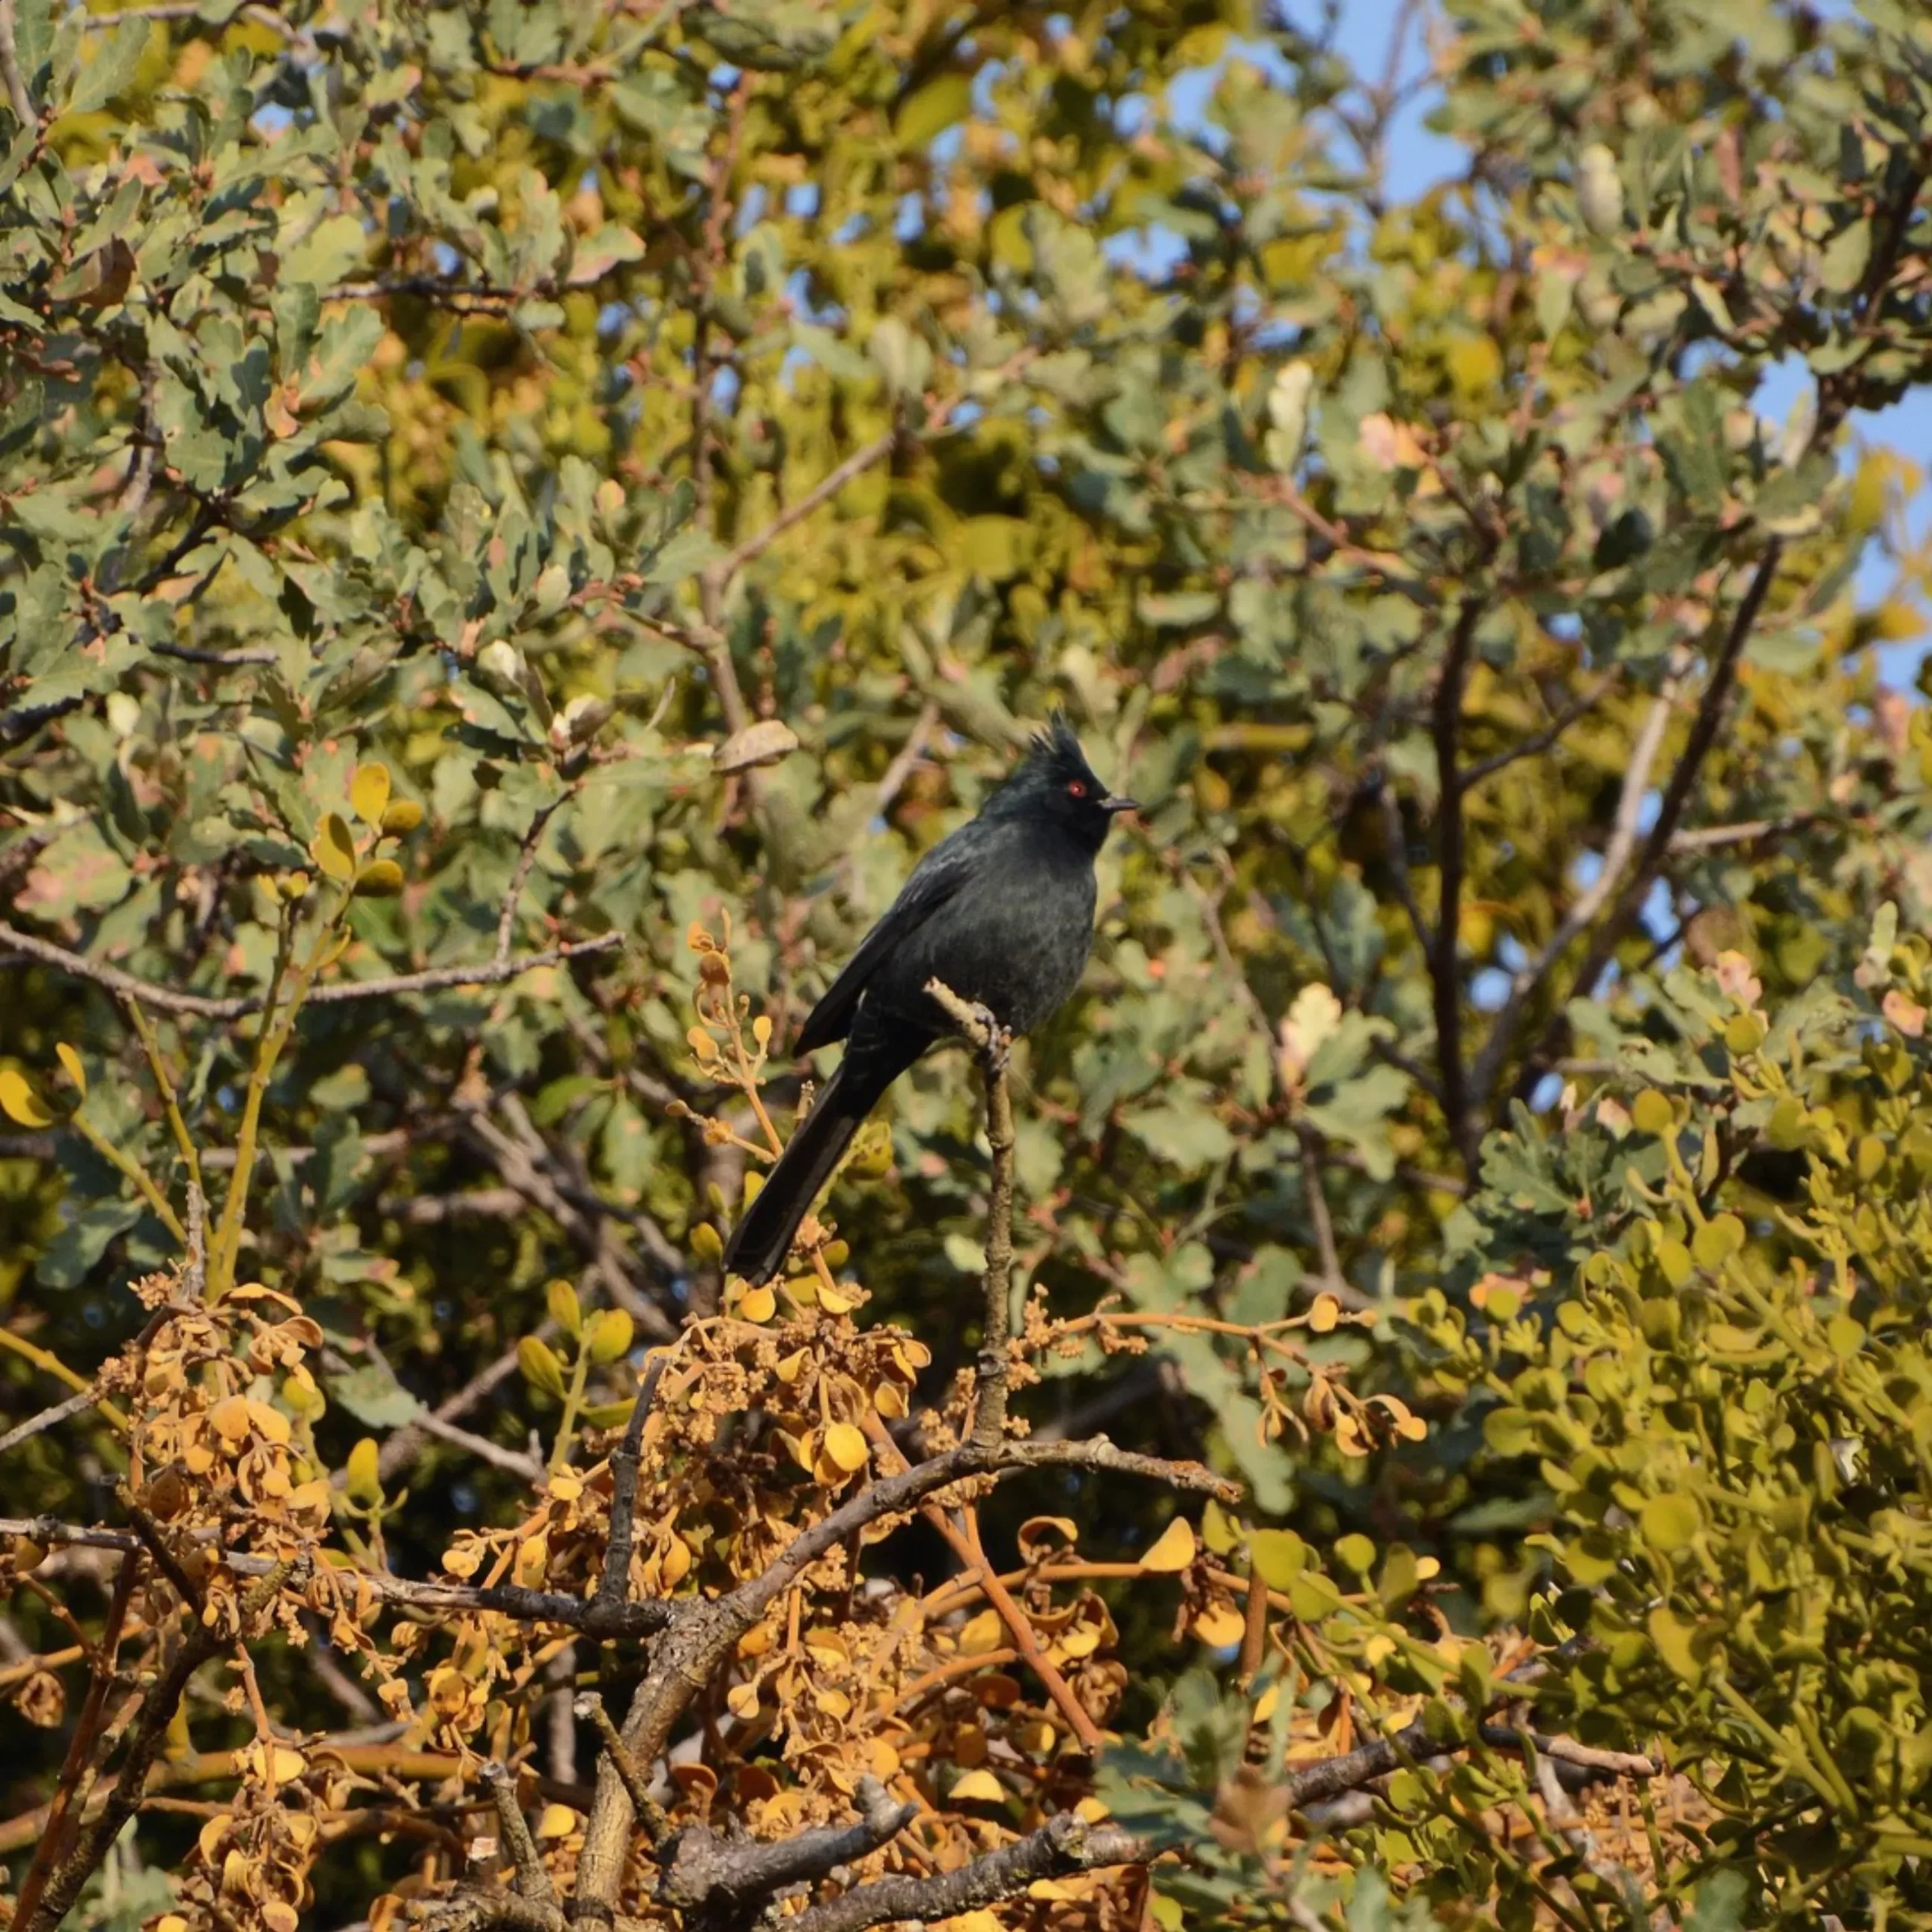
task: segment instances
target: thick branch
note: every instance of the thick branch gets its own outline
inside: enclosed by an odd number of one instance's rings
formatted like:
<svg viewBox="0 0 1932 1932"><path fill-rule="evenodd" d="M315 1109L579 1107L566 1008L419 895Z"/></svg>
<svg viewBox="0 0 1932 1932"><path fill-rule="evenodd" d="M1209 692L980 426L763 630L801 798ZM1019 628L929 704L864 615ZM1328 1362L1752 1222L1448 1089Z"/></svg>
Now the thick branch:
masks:
<svg viewBox="0 0 1932 1932"><path fill-rule="evenodd" d="M775 1843L728 1840L697 1824L677 1835L657 1889L661 1903L687 1909L715 1907L721 1903L741 1908L761 1902L788 1885L823 1878L838 1866L854 1863L880 1848L911 1823L921 1808L915 1803L895 1803L878 1779L862 1778L857 1792L861 1817L854 1825L810 1829Z"/></svg>
<svg viewBox="0 0 1932 1932"><path fill-rule="evenodd" d="M1091 1826L1071 1814L1061 1814L1030 1835L954 1871L927 1877L896 1876L861 1887L786 1921L786 1932L867 1932L867 1928L900 1919L935 1924L1013 1897L1041 1879L1146 1861L1150 1849L1143 1841L1114 1826Z"/></svg>
<svg viewBox="0 0 1932 1932"><path fill-rule="evenodd" d="M220 998L180 992L141 979L0 922L0 945L155 1010L220 1021L233 1020L261 1011L264 996L258 994ZM613 933L515 958L356 981L339 981L315 988L307 995L305 1004L321 1005L403 995L451 988L503 983L529 971L609 951L621 945L623 936Z"/></svg>
<svg viewBox="0 0 1932 1932"><path fill-rule="evenodd" d="M1235 1503L1241 1497L1241 1487L1198 1464L1173 1463L1118 1449L1101 1438L1072 1443L965 1442L894 1476L881 1478L798 1536L761 1574L721 1598L684 1607L656 1644L621 1734L626 1748L637 1763L654 1761L690 1703L706 1690L734 1645L779 1595L820 1558L882 1518L909 1513L926 1499L965 1478L1029 1468L1057 1467L1144 1476ZM623 1871L631 1805L623 1782L608 1763L601 1770L578 1870L578 1897L595 1909L613 1910Z"/></svg>

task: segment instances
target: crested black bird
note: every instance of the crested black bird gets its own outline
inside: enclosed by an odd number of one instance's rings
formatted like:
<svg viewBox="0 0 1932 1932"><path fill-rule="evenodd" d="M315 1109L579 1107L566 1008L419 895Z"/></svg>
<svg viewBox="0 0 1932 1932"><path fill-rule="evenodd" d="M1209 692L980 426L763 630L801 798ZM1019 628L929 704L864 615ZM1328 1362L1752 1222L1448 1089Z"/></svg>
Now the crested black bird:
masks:
<svg viewBox="0 0 1932 1932"><path fill-rule="evenodd" d="M1057 715L974 819L940 842L918 862L901 891L808 1016L795 1044L801 1055L844 1038L847 1052L731 1236L723 1257L728 1268L756 1283L768 1280L783 1263L798 1226L860 1125L894 1081L953 1028L924 987L936 977L1011 1035L1025 1034L1047 1019L1074 990L1090 952L1096 903L1095 862L1115 814L1137 808L1133 799L1110 795L1092 771L1071 727Z"/></svg>

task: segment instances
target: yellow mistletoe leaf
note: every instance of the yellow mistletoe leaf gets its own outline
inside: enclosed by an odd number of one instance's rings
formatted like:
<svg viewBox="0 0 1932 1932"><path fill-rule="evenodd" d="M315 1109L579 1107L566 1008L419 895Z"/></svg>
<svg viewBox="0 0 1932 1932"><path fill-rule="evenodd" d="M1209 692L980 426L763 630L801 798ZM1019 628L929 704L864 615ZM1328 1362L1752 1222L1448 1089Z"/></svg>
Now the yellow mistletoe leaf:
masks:
<svg viewBox="0 0 1932 1932"><path fill-rule="evenodd" d="M1229 1604L1214 1604L1196 1617L1192 1626L1195 1635L1213 1648L1224 1648L1240 1643L1244 1632L1244 1618Z"/></svg>
<svg viewBox="0 0 1932 1932"><path fill-rule="evenodd" d="M849 1312L858 1306L865 1298L864 1291L850 1284L835 1284L830 1287L820 1282L817 1285L817 1298L820 1306L827 1312L835 1315Z"/></svg>
<svg viewBox="0 0 1932 1932"><path fill-rule="evenodd" d="M981 1769L967 1772L954 1784L950 1795L953 1803L977 1802L1004 1803L1006 1794L996 1778L989 1771ZM950 1922L956 1927L960 1922L956 1920Z"/></svg>
<svg viewBox="0 0 1932 1932"><path fill-rule="evenodd" d="M1175 1518L1140 1560L1142 1569L1155 1573L1177 1573L1186 1570L1195 1559L1197 1545L1192 1526L1185 1518Z"/></svg>
<svg viewBox="0 0 1932 1932"><path fill-rule="evenodd" d="M847 1474L854 1473L865 1466L869 1457L869 1447L862 1431L851 1423L841 1423L833 1425L826 1432L823 1447L826 1454Z"/></svg>
<svg viewBox="0 0 1932 1932"><path fill-rule="evenodd" d="M568 1838L577 1827L578 1815L571 1807L554 1801L546 1806L537 1824L535 1835L539 1840L554 1840Z"/></svg>
<svg viewBox="0 0 1932 1932"><path fill-rule="evenodd" d="M747 1290L740 1300L737 1312L743 1318L750 1322L761 1324L770 1320L776 1310L776 1296L769 1286L760 1285Z"/></svg>
<svg viewBox="0 0 1932 1932"><path fill-rule="evenodd" d="M749 1721L756 1716L759 1703L759 1687L755 1681L734 1685L727 1694L726 1703L731 1713L742 1721Z"/></svg>
<svg viewBox="0 0 1932 1932"><path fill-rule="evenodd" d="M958 1642L961 1655L983 1654L999 1647L1004 1631L997 1611L989 1608L970 1620L959 1631Z"/></svg>
<svg viewBox="0 0 1932 1932"><path fill-rule="evenodd" d="M57 1057L70 1081L85 1100L88 1092L88 1081L84 1066L75 1050L64 1041L56 1044Z"/></svg>
<svg viewBox="0 0 1932 1932"><path fill-rule="evenodd" d="M1331 1332L1337 1324L1340 1312L1340 1303L1333 1294L1324 1292L1317 1296L1310 1307L1307 1321L1311 1332L1319 1334Z"/></svg>
<svg viewBox="0 0 1932 1932"><path fill-rule="evenodd" d="M230 1396L217 1403L210 1413L209 1420L226 1442L235 1443L247 1437L250 1426L250 1405L243 1397Z"/></svg>
<svg viewBox="0 0 1932 1932"><path fill-rule="evenodd" d="M0 1069L0 1111L19 1125L31 1128L40 1128L51 1125L56 1116L43 1104L22 1074L14 1069Z"/></svg>
<svg viewBox="0 0 1932 1932"><path fill-rule="evenodd" d="M386 765L378 761L361 765L356 771L349 786L349 801L358 817L371 826L380 826L389 799L392 786L391 775Z"/></svg>

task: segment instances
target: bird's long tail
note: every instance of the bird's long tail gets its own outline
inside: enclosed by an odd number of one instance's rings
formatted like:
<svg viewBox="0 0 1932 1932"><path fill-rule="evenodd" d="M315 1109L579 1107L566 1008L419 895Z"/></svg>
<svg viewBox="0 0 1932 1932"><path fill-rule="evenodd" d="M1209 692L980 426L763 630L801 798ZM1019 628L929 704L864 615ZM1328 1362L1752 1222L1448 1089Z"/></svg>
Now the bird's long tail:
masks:
<svg viewBox="0 0 1932 1932"><path fill-rule="evenodd" d="M869 1063L855 1072L850 1054L818 1094L812 1109L795 1131L725 1247L723 1260L728 1269L756 1283L764 1283L781 1268L801 1220L832 1173L858 1129L902 1066Z"/></svg>

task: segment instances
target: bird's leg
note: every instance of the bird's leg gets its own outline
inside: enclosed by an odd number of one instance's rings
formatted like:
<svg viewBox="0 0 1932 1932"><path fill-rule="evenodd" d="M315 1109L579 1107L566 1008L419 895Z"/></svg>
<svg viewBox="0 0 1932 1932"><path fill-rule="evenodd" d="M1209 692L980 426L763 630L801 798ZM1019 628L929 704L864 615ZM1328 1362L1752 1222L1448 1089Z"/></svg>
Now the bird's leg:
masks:
<svg viewBox="0 0 1932 1932"><path fill-rule="evenodd" d="M971 1009L973 1018L982 1030L983 1039L980 1051L989 1078L996 1078L1006 1071L1014 1038L1011 1030L1001 1026L989 1008L983 1002L973 1002Z"/></svg>

